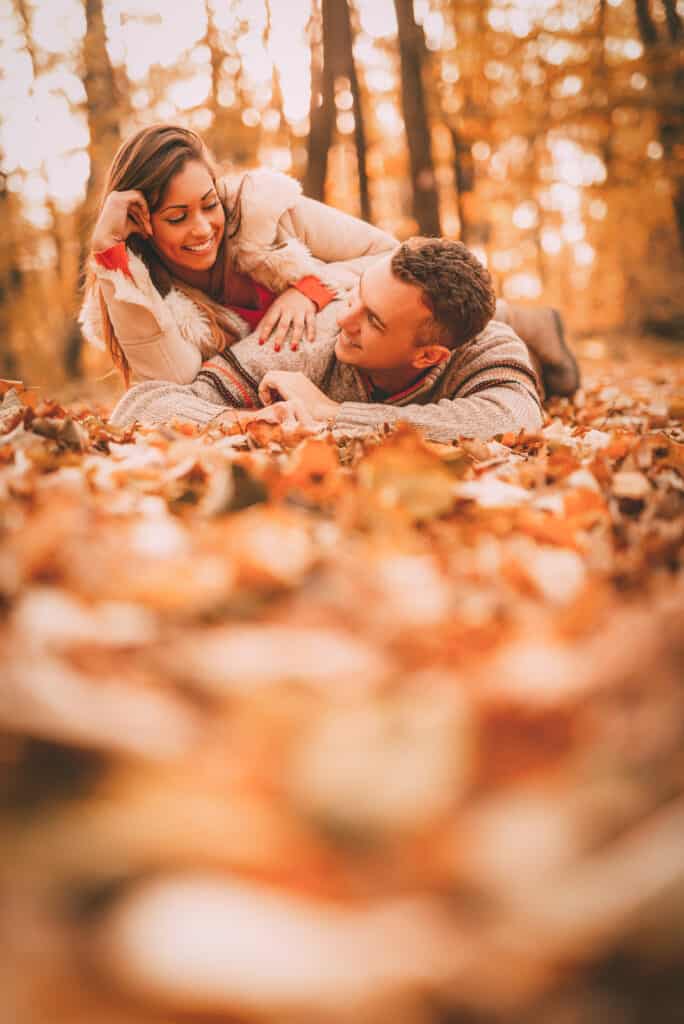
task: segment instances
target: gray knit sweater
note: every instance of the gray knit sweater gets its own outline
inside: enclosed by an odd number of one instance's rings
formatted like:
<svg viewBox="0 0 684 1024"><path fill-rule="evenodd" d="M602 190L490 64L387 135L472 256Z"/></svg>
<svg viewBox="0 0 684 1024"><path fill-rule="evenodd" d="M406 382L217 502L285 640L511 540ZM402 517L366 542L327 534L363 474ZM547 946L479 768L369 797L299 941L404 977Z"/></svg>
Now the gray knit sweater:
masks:
<svg viewBox="0 0 684 1024"><path fill-rule="evenodd" d="M147 381L134 386L121 398L110 419L120 427L136 421L154 425L176 418L204 426L228 407L259 408L258 383L269 369L301 371L335 401L341 403L333 424L335 431L345 435L360 435L400 421L415 425L429 439L446 442L461 436L485 439L508 431L536 431L542 424L539 384L527 347L509 326L493 320L475 339L453 353L449 360L431 369L406 390L379 403L369 390L367 382L356 368L339 362L334 355L338 302L331 303L317 316L317 340L312 343L303 342L295 353L286 348L276 355L270 346L259 347L257 331L236 344L231 349L206 361L193 384L182 385L160 381Z"/></svg>

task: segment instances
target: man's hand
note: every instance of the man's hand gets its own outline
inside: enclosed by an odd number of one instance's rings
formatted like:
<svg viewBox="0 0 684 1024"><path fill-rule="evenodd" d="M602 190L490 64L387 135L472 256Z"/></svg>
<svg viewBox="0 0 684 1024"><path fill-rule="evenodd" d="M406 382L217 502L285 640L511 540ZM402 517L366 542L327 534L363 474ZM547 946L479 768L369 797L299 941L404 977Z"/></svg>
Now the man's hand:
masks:
<svg viewBox="0 0 684 1024"><path fill-rule="evenodd" d="M250 417L251 422L255 420L279 425L284 436L306 433L316 433L320 431L323 424L311 416L307 410L300 401L294 399L290 401L281 401L265 407L256 414Z"/></svg>
<svg viewBox="0 0 684 1024"><path fill-rule="evenodd" d="M339 405L328 397L301 372L275 371L269 371L262 379L259 388L259 396L264 405L269 405L282 399L289 403L296 402L315 420L326 422L336 415Z"/></svg>
<svg viewBox="0 0 684 1024"><path fill-rule="evenodd" d="M280 351L287 332L291 327L290 346L294 352L298 347L300 342L305 338L311 341L315 341L315 319L317 310L314 301L291 286L273 301L259 325L259 344L263 345L271 337L276 352Z"/></svg>
<svg viewBox="0 0 684 1024"><path fill-rule="evenodd" d="M237 425L243 434L250 424L256 422L262 422L280 427L283 435L287 437L293 435L305 433L317 433L321 428L321 422L313 418L301 402L297 400L277 402L258 410L238 410L230 409L215 418L214 423L218 425L230 428Z"/></svg>

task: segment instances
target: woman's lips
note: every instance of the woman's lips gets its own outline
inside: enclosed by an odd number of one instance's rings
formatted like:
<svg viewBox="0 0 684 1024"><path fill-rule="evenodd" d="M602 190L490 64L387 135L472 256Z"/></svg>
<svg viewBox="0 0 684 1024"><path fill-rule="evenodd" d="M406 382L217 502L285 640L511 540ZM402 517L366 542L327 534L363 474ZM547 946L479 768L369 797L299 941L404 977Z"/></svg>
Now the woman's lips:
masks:
<svg viewBox="0 0 684 1024"><path fill-rule="evenodd" d="M215 236L213 235L203 242L199 243L192 246L188 245L183 246L183 250L197 254L201 254L210 250L213 246L215 242Z"/></svg>

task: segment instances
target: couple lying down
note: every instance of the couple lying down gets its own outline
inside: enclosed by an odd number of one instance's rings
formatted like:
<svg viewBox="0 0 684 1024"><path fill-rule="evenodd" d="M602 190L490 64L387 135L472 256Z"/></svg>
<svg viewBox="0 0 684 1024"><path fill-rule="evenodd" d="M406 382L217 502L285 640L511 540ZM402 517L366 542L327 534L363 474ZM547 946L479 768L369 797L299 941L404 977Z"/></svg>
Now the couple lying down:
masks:
<svg viewBox="0 0 684 1024"><path fill-rule="evenodd" d="M545 394L571 394L579 384L578 366L564 342L560 317L551 309L527 310L496 301L488 272L463 244L442 238L415 238L401 244L383 231L301 195L298 183L283 174L262 170L220 179L199 136L174 126L152 126L127 139L113 161L94 235L81 323L86 339L107 349L131 386L112 413L114 424L157 423L178 418L201 424L262 419L314 430L326 425L347 434L363 433L390 422L408 421L433 440L448 441L460 436L486 438L510 431L537 430L542 422L541 400Z"/></svg>

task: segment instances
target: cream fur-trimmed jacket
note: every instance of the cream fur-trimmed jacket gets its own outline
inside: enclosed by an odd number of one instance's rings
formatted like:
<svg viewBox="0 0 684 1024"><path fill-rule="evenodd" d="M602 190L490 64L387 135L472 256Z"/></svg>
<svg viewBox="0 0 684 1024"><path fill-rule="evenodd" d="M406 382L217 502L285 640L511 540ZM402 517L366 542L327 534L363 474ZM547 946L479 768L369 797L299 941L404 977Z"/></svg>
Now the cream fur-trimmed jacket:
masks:
<svg viewBox="0 0 684 1024"><path fill-rule="evenodd" d="M238 234L229 242L237 271L250 275L256 282L279 293L302 278L313 274L340 296L353 287L361 273L383 253L390 252L398 243L392 236L349 215L303 196L298 182L281 173L260 169L224 179L229 204L233 204L241 184L241 220ZM131 279L120 270L108 270L93 260L92 265L118 339L128 361L134 381L164 380L181 384L193 382L205 358L214 354L209 329L201 310L186 295L173 288L163 299L155 288L144 262L128 250ZM104 349L101 315L97 294L92 290L86 297L78 317L85 339ZM232 316L237 335L245 338L250 328L236 312Z"/></svg>

